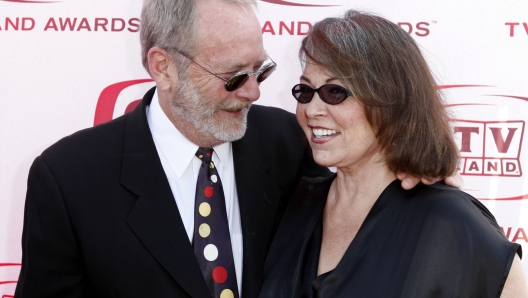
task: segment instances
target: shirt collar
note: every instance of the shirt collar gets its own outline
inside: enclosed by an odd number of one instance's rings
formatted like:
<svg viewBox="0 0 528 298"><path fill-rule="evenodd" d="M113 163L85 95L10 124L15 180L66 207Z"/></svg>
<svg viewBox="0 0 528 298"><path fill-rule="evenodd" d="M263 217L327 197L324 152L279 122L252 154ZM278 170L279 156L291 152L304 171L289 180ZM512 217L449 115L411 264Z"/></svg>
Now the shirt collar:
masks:
<svg viewBox="0 0 528 298"><path fill-rule="evenodd" d="M163 111L159 103L158 93L156 88L151 104L147 109L147 118L154 141L158 150L166 158L175 174L180 178L193 159L199 146L193 143L184 136L172 123ZM221 166L227 171L230 163L232 146L230 142L226 142L213 147L214 151L213 160L217 166Z"/></svg>

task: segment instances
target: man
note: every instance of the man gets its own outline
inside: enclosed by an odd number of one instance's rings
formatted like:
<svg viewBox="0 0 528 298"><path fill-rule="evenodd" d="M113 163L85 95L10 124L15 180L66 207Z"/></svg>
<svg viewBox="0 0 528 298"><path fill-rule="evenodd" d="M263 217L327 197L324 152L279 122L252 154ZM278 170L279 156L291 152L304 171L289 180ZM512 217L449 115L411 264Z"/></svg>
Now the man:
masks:
<svg viewBox="0 0 528 298"><path fill-rule="evenodd" d="M328 175L328 170L315 164L293 115L275 108L249 107L259 96L259 85L274 69L263 48L260 26L251 6L255 4L253 0L146 0L142 11L141 40L144 65L156 83L156 88L149 91L135 111L108 123L73 134L47 149L35 161L30 170L24 219L22 268L15 297L211 297L214 283L204 271L195 243L198 232L195 222L203 210L194 203L200 192L196 190L202 163L195 153L199 147L213 148L211 168L216 168L222 182L233 268L236 277L232 294L220 297L256 297L260 288L264 259L284 209L300 177Z"/></svg>
<svg viewBox="0 0 528 298"><path fill-rule="evenodd" d="M302 134L293 115L275 108L249 107L260 96L257 78L261 80L274 69L264 50L260 26L251 6L240 1L202 0L191 1L153 0L145 2L142 14L141 39L144 65L156 83L156 88L149 91L135 111L109 123L79 132L60 141L46 150L35 161L30 171L24 221L22 269L15 297L212 297L193 250L195 191L200 162L194 155L199 146L214 148L213 162L217 167L224 190L238 289L242 297L256 297L259 291L265 256L285 206L300 176L325 176L327 170L315 164L308 149L302 144ZM226 91L226 80L239 71L247 71L250 75L232 91Z"/></svg>

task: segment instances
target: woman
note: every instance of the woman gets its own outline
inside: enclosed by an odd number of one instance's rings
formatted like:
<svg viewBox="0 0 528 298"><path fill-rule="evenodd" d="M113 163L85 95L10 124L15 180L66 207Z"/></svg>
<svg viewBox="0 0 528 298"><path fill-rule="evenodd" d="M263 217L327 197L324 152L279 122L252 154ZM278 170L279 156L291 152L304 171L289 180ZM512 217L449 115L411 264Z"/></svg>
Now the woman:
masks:
<svg viewBox="0 0 528 298"><path fill-rule="evenodd" d="M351 10L342 18L329 18L317 23L303 41L300 54L304 69L300 84L291 90L297 101L297 118L307 137L317 163L338 168L332 177L302 181L286 212L267 259L261 297L497 297L524 297L528 295L520 261L521 247L505 238L491 213L477 200L463 192L440 182L430 186L420 185L409 191L403 190L394 173L403 172L419 177L446 177L456 171L458 155L446 114L434 80L426 63L413 39L398 26L380 17Z"/></svg>

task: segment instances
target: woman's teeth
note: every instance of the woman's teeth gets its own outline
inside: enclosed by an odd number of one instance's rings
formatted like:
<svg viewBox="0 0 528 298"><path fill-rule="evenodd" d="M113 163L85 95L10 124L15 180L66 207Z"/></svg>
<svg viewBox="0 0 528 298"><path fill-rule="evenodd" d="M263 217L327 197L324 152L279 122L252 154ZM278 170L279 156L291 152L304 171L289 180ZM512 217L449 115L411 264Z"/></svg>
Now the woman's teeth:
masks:
<svg viewBox="0 0 528 298"><path fill-rule="evenodd" d="M336 130L322 129L312 129L313 133L314 134L316 138L320 138L331 135L337 134L337 132Z"/></svg>

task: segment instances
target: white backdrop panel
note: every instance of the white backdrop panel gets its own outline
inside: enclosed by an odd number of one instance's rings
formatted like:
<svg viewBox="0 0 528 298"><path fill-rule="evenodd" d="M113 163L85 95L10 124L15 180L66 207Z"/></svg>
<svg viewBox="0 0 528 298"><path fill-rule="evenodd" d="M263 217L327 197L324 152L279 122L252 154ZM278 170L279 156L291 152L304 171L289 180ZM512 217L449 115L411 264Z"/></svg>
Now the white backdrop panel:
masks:
<svg viewBox="0 0 528 298"><path fill-rule="evenodd" d="M259 18L263 27L264 43L269 55L278 63L278 70L263 85L259 104L275 106L294 112L296 103L290 94L291 87L297 83L301 70L297 52L302 38L312 23L328 16L340 16L346 9L353 8L375 12L401 25L420 45L444 92L454 118L453 128L463 157L461 162L467 191L480 199L494 213L509 239L522 245L528 251L528 140L526 124L528 113L528 2L519 0L495 1L445 1L319 0L260 0L259 5ZM102 121L122 115L130 103L140 98L153 84L141 65L138 28L142 1L65 0L50 1L0 0L0 176L0 295L12 295L18 274L21 255L20 241L27 174L32 161L44 149L66 135L94 125L94 121ZM524 261L523 266L528 273L528 262Z"/></svg>

